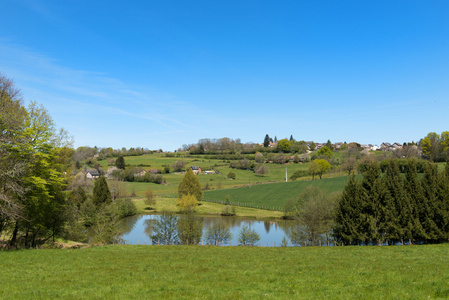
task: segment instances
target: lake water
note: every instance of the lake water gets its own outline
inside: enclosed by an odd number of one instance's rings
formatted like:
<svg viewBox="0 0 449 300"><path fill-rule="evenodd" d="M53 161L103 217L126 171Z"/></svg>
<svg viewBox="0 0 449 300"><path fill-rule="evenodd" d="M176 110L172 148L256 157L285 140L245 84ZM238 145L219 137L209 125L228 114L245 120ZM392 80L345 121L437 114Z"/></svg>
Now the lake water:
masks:
<svg viewBox="0 0 449 300"><path fill-rule="evenodd" d="M288 238L288 233L292 225L292 221L269 221L247 220L236 217L214 217L202 217L203 221L203 237L204 239L206 229L215 222L222 221L228 225L232 234L232 239L230 245L237 245L238 236L240 231L243 226L247 226L258 233L260 237L260 241L257 245L264 246L277 247L281 245L284 235L288 240L290 246L290 241ZM126 218L123 221L124 233L120 236L125 242L127 244L150 244L152 232L151 220L159 219L159 215L138 215Z"/></svg>

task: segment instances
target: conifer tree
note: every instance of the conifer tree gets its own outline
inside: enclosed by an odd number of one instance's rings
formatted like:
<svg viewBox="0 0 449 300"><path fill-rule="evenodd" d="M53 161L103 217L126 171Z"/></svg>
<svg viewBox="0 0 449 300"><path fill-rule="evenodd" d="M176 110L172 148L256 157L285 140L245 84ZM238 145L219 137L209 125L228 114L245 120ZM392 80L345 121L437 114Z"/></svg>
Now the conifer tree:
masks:
<svg viewBox="0 0 449 300"><path fill-rule="evenodd" d="M202 201L203 195L201 184L197 176L193 173L192 169L189 169L186 173L183 178L180 182L178 188L178 199L182 198L183 195L187 195L189 194L195 196L198 201Z"/></svg>
<svg viewBox="0 0 449 300"><path fill-rule="evenodd" d="M270 143L270 138L268 134L267 133L264 139L263 145L264 147L268 147Z"/></svg>
<svg viewBox="0 0 449 300"><path fill-rule="evenodd" d="M369 160L366 164L363 174L362 188L363 192L363 216L361 226L366 235L367 245L370 240L374 245L381 243L382 237L380 227L382 213L382 209L381 205L385 196L384 186L380 176L381 172L379 164L374 160Z"/></svg>
<svg viewBox="0 0 449 300"><path fill-rule="evenodd" d="M445 213L444 216L444 224L442 230L445 237L447 243L449 240L449 162L447 162L445 166L445 170L439 174L439 178L438 181L439 185L438 196L440 202L441 200L441 204Z"/></svg>
<svg viewBox="0 0 449 300"><path fill-rule="evenodd" d="M360 184L356 181L354 176L351 176L349 181L345 187L340 200L337 206L335 224L333 230L333 236L339 244L349 245L356 244L364 240L365 240L360 226L362 218L362 207L363 199L362 201L363 193Z"/></svg>
<svg viewBox="0 0 449 300"><path fill-rule="evenodd" d="M438 188L437 179L437 165L432 163L428 162L425 169L424 175L422 178L421 183L424 194L423 200L423 219L422 223L428 238L428 242L433 243L437 242L443 238L443 234L441 230L439 219L440 211L439 213L440 208L438 204L437 197L437 186Z"/></svg>
<svg viewBox="0 0 449 300"><path fill-rule="evenodd" d="M95 180L94 184L93 193L93 199L95 204L98 205L111 203L112 201L111 193L110 193L106 179L104 176L100 176L99 178Z"/></svg>
<svg viewBox="0 0 449 300"><path fill-rule="evenodd" d="M123 156L120 155L116 160L115 165L118 169L120 169L124 170L126 167L125 161Z"/></svg>
<svg viewBox="0 0 449 300"><path fill-rule="evenodd" d="M421 212L421 208L423 204L423 197L424 197L421 185L418 179L417 168L415 159L411 158L408 161L406 170L404 187L406 192L410 199L410 209L412 225L411 240L416 242L425 241L427 237L421 222L422 221Z"/></svg>
<svg viewBox="0 0 449 300"><path fill-rule="evenodd" d="M392 158L388 163L386 173L384 177L385 185L387 192L385 212L385 220L386 238L392 242L393 244L400 241L403 243L404 238L411 239L410 203L404 189L404 186L397 162Z"/></svg>

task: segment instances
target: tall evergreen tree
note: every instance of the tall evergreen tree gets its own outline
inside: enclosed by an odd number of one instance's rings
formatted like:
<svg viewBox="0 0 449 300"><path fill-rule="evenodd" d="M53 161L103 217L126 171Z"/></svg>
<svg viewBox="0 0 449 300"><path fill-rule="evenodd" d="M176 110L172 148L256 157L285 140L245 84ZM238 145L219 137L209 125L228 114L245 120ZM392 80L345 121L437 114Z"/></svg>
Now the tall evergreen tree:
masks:
<svg viewBox="0 0 449 300"><path fill-rule="evenodd" d="M445 212L444 217L444 225L442 229L444 235L446 239L446 242L449 242L449 162L447 162L444 171L439 174L439 178L438 182L439 184L438 197L440 202L441 200L441 204L444 209L442 210Z"/></svg>
<svg viewBox="0 0 449 300"><path fill-rule="evenodd" d="M427 237L421 222L423 221L422 212L421 213L424 200L423 201L424 196L421 184L420 183L418 177L416 161L414 158L410 158L407 163L404 186L406 192L409 197L410 201L410 210L412 226L411 239L414 243L427 240Z"/></svg>
<svg viewBox="0 0 449 300"><path fill-rule="evenodd" d="M119 169L120 169L124 170L126 167L125 161L123 156L121 155L116 159L115 166Z"/></svg>
<svg viewBox="0 0 449 300"><path fill-rule="evenodd" d="M363 192L360 184L356 181L354 176L351 176L349 181L346 185L340 200L337 206L335 224L333 230L333 235L335 239L339 244L350 245L357 244L365 240L365 238L360 226L362 218L362 202Z"/></svg>
<svg viewBox="0 0 449 300"><path fill-rule="evenodd" d="M386 239L391 241L392 244L400 241L403 243L405 239L411 239L410 203L406 193L405 193L403 181L396 160L392 159L389 160L385 176L384 175L385 186L387 190L387 194L385 212L385 219Z"/></svg>
<svg viewBox="0 0 449 300"><path fill-rule="evenodd" d="M437 182L438 178L437 165L432 163L428 162L425 169L424 175L421 180L421 183L424 195L423 200L423 219L422 224L426 233L428 237L428 242L433 243L440 241L444 238L443 232L441 230L441 221L439 217L440 215L440 206L438 205L437 196L438 183Z"/></svg>
<svg viewBox="0 0 449 300"><path fill-rule="evenodd" d="M111 193L110 193L106 179L104 176L100 176L99 178L95 180L93 190L93 199L95 204L98 205L111 203L112 201Z"/></svg>
<svg viewBox="0 0 449 300"><path fill-rule="evenodd" d="M263 145L264 147L268 147L270 143L270 138L268 134L267 133L264 139Z"/></svg>
<svg viewBox="0 0 449 300"><path fill-rule="evenodd" d="M366 240L367 245L370 241L374 245L381 243L382 237L380 227L382 215L382 209L381 205L385 195L383 183L380 176L381 172L379 164L374 160L367 160L363 174L362 188L363 194L362 201L363 199L363 207L361 225L362 230L365 232L367 241Z"/></svg>

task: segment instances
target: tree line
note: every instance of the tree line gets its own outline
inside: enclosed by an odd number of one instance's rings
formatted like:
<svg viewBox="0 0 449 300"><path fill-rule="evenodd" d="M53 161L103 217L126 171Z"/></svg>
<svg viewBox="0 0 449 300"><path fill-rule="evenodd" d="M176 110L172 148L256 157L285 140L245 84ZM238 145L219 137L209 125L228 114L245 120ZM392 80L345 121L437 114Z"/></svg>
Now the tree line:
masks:
<svg viewBox="0 0 449 300"><path fill-rule="evenodd" d="M87 240L88 227L99 233L97 237L102 240L110 241L116 233L111 229L118 223L116 222L121 216L137 213L134 204L129 200L112 197L104 177L94 182L93 194L89 196L91 187L84 178L79 181L72 178L74 152L71 138L65 130L56 128L52 118L44 107L34 102L24 107L21 92L10 79L0 73L0 238L0 247L14 248L23 247L36 247L59 236L75 240Z"/></svg>
<svg viewBox="0 0 449 300"><path fill-rule="evenodd" d="M417 244L438 243L447 242L449 238L449 162L443 171L438 171L438 165L428 162L422 176L418 175L416 159L409 159L405 171L405 175L401 174L397 160L390 159L385 172L382 175L379 163L374 160L367 162L360 182L353 175L345 187L336 209L335 220L333 235L338 244L345 245L375 245L382 244L393 245L399 243Z"/></svg>

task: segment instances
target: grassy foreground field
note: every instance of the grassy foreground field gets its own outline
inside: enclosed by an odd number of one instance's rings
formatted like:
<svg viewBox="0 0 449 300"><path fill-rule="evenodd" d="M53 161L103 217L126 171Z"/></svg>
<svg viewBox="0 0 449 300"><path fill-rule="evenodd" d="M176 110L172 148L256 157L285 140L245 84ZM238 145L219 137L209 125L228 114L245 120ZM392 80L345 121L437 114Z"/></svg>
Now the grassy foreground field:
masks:
<svg viewBox="0 0 449 300"><path fill-rule="evenodd" d="M449 244L428 246L361 247L258 248L197 246L108 246L74 250L31 250L0 252L0 279L2 283L0 298L7 299L100 298L104 299L155 298L204 298L208 299L261 298L289 298L318 299L325 298L348 299L408 299L449 298L449 266L448 262Z"/></svg>

